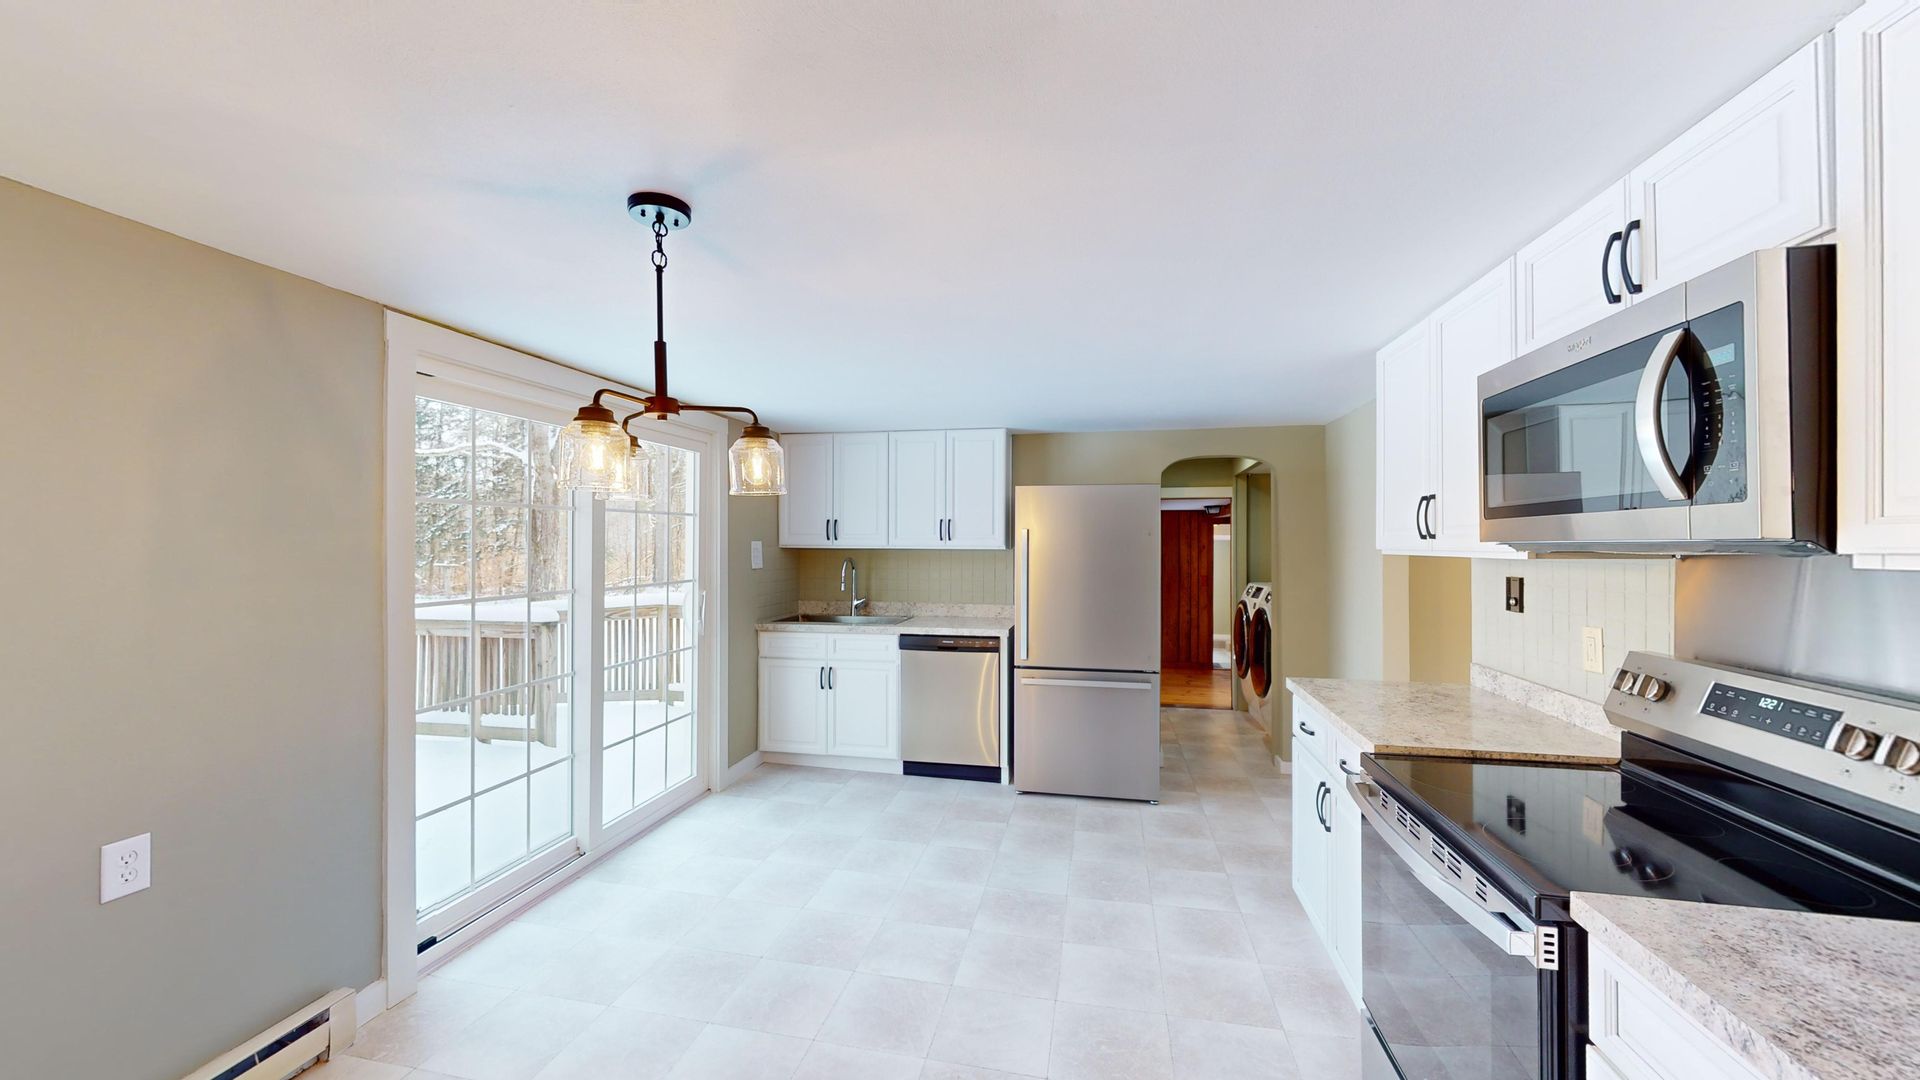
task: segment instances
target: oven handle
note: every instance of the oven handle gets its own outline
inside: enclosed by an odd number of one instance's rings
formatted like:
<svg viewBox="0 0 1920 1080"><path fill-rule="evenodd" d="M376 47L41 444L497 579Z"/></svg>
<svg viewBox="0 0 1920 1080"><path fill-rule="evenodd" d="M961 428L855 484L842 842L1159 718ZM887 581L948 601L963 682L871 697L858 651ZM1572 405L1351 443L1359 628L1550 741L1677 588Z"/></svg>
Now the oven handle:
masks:
<svg viewBox="0 0 1920 1080"><path fill-rule="evenodd" d="M1536 969L1544 967L1536 945L1536 934L1531 924L1523 928L1506 914L1486 909L1460 885L1446 879L1422 854L1411 847L1377 807L1378 787L1371 782L1349 774L1349 781L1360 810L1385 844L1423 886L1464 921L1505 954L1525 959Z"/></svg>
<svg viewBox="0 0 1920 1080"><path fill-rule="evenodd" d="M1665 447L1660 394L1670 370L1677 359L1687 331L1684 326L1667 332L1655 346L1643 370L1636 397L1635 430L1639 454L1662 495L1670 501L1685 501L1688 497L1682 477L1687 462L1676 468ZM1689 410L1695 409L1694 395L1689 391Z"/></svg>

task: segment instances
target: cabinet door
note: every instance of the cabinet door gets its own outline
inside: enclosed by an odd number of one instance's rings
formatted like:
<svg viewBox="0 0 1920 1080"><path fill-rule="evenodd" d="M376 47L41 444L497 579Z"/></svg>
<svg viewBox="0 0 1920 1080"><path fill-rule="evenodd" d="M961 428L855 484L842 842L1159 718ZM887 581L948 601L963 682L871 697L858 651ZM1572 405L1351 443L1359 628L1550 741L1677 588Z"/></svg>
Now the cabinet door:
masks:
<svg viewBox="0 0 1920 1080"><path fill-rule="evenodd" d="M888 463L889 435L881 432L833 435L833 530L830 543L840 547L877 548L887 546L888 530L889 476Z"/></svg>
<svg viewBox="0 0 1920 1080"><path fill-rule="evenodd" d="M1435 489L1430 485L1432 448L1433 410L1428 325L1425 321L1382 350L1377 357L1377 407L1376 428L1377 510L1376 521L1377 545L1382 551L1422 554L1431 546L1422 535L1422 500Z"/></svg>
<svg viewBox="0 0 1920 1080"><path fill-rule="evenodd" d="M761 657L759 663L760 749L801 753L825 753L827 748L825 665L818 661Z"/></svg>
<svg viewBox="0 0 1920 1080"><path fill-rule="evenodd" d="M1427 520L1436 536L1434 553L1479 556L1514 554L1506 546L1480 542L1481 487L1479 376L1513 359L1513 260L1508 260L1444 306L1431 317L1433 368L1436 391L1438 495L1427 511Z"/></svg>
<svg viewBox="0 0 1920 1080"><path fill-rule="evenodd" d="M1328 900L1329 929L1336 966L1357 1006L1360 1002L1362 965L1361 861L1362 831L1365 826L1351 790L1347 788L1344 773L1329 777L1334 791L1329 801L1333 830L1330 838ZM1348 766L1358 768L1358 754L1354 753Z"/></svg>
<svg viewBox="0 0 1920 1080"><path fill-rule="evenodd" d="M1912 422L1920 413L1920 0L1873 0L1843 21L1836 33L1839 230L1838 445L1839 548L1863 566L1920 569L1920 426Z"/></svg>
<svg viewBox="0 0 1920 1080"><path fill-rule="evenodd" d="M1832 165L1827 138L1829 79L1825 38L1811 43L1649 159L1629 175L1630 220L1640 221L1627 257L1648 296L1754 250L1801 241L1832 228Z"/></svg>
<svg viewBox="0 0 1920 1080"><path fill-rule="evenodd" d="M830 665L828 671L829 727L828 752L832 754L884 758L899 758L899 666L898 662L839 662Z"/></svg>
<svg viewBox="0 0 1920 1080"><path fill-rule="evenodd" d="M889 433L890 474L889 545L894 547L929 548L941 546L945 539L945 520L948 508L948 433L940 430Z"/></svg>
<svg viewBox="0 0 1920 1080"><path fill-rule="evenodd" d="M948 431L946 437L948 510L947 543L954 548L1006 549L1009 545L1007 522L1010 494L1008 464L1008 434L1004 429Z"/></svg>
<svg viewBox="0 0 1920 1080"><path fill-rule="evenodd" d="M787 473L787 493L780 497L780 542L782 546L824 546L828 545L829 521L832 515L833 471L833 436L814 434L784 435L782 441Z"/></svg>
<svg viewBox="0 0 1920 1080"><path fill-rule="evenodd" d="M1521 355L1581 329L1625 305L1626 296L1619 272L1618 250L1608 251L1608 237L1623 230L1627 217L1627 191L1625 182L1619 180L1519 252L1515 261L1516 294L1515 313L1516 355ZM1610 303L1605 293L1609 287L1620 300Z"/></svg>
<svg viewBox="0 0 1920 1080"><path fill-rule="evenodd" d="M1325 944L1328 930L1327 913L1331 847L1322 816L1327 812L1328 784L1324 770L1317 761L1303 755L1295 758L1292 780L1292 885L1297 896Z"/></svg>

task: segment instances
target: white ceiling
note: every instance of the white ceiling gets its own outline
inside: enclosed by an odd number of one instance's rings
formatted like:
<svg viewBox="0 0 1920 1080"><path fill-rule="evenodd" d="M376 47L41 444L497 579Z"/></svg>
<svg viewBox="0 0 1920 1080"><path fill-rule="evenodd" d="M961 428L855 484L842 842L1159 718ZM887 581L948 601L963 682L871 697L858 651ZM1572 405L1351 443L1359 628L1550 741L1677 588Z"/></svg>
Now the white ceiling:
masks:
<svg viewBox="0 0 1920 1080"><path fill-rule="evenodd" d="M669 239L668 316L675 393L753 405L783 429L982 425L1081 430L1325 421L1370 397L1374 349L1854 6L1857 0L1567 0L1119 2L1049 0L439 3L408 0L21 3L0 10L0 174L494 339L645 385L650 379L649 236L623 213L628 191L658 186L693 202L694 227Z"/></svg>

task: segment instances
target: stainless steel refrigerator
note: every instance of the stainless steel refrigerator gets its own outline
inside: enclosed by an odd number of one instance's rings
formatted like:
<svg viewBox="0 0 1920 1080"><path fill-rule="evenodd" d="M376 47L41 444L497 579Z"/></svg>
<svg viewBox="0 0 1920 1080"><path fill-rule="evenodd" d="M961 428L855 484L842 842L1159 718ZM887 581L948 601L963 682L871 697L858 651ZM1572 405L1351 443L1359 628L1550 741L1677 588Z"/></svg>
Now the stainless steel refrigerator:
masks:
<svg viewBox="0 0 1920 1080"><path fill-rule="evenodd" d="M1151 801L1159 800L1160 528L1160 488L1155 485L1019 486L1014 497L1016 620L1014 649L1013 782L1018 790Z"/></svg>

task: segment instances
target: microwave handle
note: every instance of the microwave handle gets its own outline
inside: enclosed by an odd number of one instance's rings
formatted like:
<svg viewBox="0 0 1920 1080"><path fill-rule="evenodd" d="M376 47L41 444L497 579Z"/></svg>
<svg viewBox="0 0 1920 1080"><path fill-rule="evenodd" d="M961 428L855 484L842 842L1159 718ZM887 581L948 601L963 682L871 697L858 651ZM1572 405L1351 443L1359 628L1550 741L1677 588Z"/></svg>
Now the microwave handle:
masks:
<svg viewBox="0 0 1920 1080"><path fill-rule="evenodd" d="M1676 361L1687 330L1680 326L1663 335L1652 351L1642 373L1638 388L1635 413L1635 432L1640 456L1662 495L1671 501L1685 501L1688 497L1681 471L1686 465L1676 466L1666 451L1661 408L1661 391L1672 366Z"/></svg>

